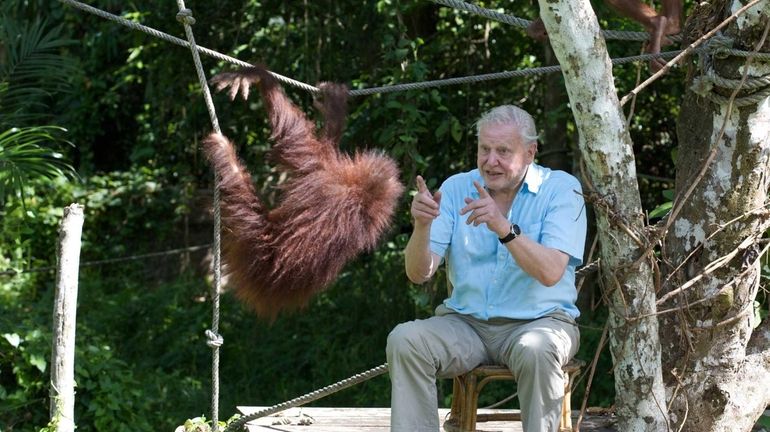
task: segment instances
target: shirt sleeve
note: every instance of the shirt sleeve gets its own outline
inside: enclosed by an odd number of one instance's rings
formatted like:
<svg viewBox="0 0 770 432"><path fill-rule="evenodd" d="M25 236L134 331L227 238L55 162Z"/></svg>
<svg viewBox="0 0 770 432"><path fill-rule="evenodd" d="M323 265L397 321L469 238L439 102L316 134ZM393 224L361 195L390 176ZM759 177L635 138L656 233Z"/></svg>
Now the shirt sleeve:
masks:
<svg viewBox="0 0 770 432"><path fill-rule="evenodd" d="M586 235L586 210L580 183L574 177L570 176L562 181L558 182L552 190L553 195L551 199L543 222L541 244L548 247L560 250L570 256L569 264L575 266L582 265Z"/></svg>

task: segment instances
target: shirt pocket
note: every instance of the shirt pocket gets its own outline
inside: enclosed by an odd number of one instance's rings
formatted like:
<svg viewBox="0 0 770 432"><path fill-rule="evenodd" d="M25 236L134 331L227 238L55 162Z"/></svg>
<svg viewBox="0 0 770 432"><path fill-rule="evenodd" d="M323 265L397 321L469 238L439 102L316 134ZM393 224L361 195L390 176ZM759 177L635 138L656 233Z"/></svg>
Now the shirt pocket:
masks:
<svg viewBox="0 0 770 432"><path fill-rule="evenodd" d="M457 258L463 261L464 264L470 265L493 260L496 255L497 236L481 226L475 228L473 226L458 230L452 240L452 245L455 251L461 251Z"/></svg>
<svg viewBox="0 0 770 432"><path fill-rule="evenodd" d="M541 243L542 231L542 222L533 222L535 223L524 224L518 225L521 230L522 234L526 236L530 239L538 243Z"/></svg>

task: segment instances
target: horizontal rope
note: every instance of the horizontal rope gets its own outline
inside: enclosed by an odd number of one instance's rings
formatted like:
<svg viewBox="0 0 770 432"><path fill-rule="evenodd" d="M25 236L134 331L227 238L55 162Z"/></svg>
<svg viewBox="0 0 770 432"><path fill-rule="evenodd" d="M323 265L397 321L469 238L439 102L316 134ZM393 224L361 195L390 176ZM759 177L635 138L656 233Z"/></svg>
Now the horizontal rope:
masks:
<svg viewBox="0 0 770 432"><path fill-rule="evenodd" d="M717 58L723 59L730 56L743 57L751 57L755 59L759 59L766 60L770 59L770 53L766 52L760 52L756 50L748 51L733 48L734 39L723 34L717 34L709 40L708 45L709 49L708 53Z"/></svg>
<svg viewBox="0 0 770 432"><path fill-rule="evenodd" d="M485 18L515 26L521 28L526 28L530 25L532 21L520 18L510 15L479 7L473 4L457 0L429 0L435 3L439 4L478 15ZM645 41L649 40L649 34L644 32L620 31L616 30L600 30L606 40ZM671 35L666 37L675 43L681 41L681 35Z"/></svg>
<svg viewBox="0 0 770 432"><path fill-rule="evenodd" d="M70 5L84 11L101 17L125 26L145 33L183 47L190 48L189 42L152 28L126 19L91 6L74 0L57 0L63 3ZM254 65L201 46L197 46L196 50L202 54L243 67L249 67ZM296 80L268 71L278 80L286 84L303 89L314 94L320 92L318 88Z"/></svg>
<svg viewBox="0 0 770 432"><path fill-rule="evenodd" d="M740 88L748 90L755 90L764 88L770 85L770 75L767 75L759 77L750 77L745 80L724 78L713 73L697 77L693 81L693 85L700 86L708 86L709 84L728 89L733 89Z"/></svg>
<svg viewBox="0 0 770 432"><path fill-rule="evenodd" d="M766 60L770 60L770 52L755 52L731 48L725 49L719 49L715 52L720 53L738 57L752 57L756 59Z"/></svg>
<svg viewBox="0 0 770 432"><path fill-rule="evenodd" d="M276 413L291 408L303 405L359 383L388 372L388 365L386 363L359 374L354 375L346 379L320 389L302 396L239 418L231 423L225 430L225 432L231 432L241 429L244 425L250 421Z"/></svg>
<svg viewBox="0 0 770 432"><path fill-rule="evenodd" d="M414 90L469 83L475 83L500 79L533 75L552 73L561 71L561 65L554 65L552 66L536 67L516 70L469 76L410 83L397 84L379 87L360 89L350 91L350 96L360 96ZM644 54L621 58L611 59L613 65L619 65L642 61L648 61L657 58L671 58L682 52L680 49L675 51L668 51L657 54Z"/></svg>
<svg viewBox="0 0 770 432"><path fill-rule="evenodd" d="M766 87L762 89L750 94L734 98L733 104L734 106L741 107L755 105L770 97L770 87ZM705 96L712 101L716 103L725 105L729 103L730 97L729 97L710 91Z"/></svg>
<svg viewBox="0 0 770 432"><path fill-rule="evenodd" d="M79 267L84 267L138 260L195 251L211 247L211 244L205 244L190 247L174 249L165 251L122 257L83 262L80 263ZM47 266L45 267L41 267L22 270L18 270L8 269L0 272L0 276L15 276L20 274L46 272L56 270L57 267L53 266Z"/></svg>

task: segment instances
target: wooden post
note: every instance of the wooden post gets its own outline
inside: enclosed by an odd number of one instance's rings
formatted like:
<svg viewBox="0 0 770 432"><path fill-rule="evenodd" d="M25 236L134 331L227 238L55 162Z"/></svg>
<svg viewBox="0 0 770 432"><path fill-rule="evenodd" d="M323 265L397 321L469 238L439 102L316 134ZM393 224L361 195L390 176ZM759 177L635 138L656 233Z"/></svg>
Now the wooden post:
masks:
<svg viewBox="0 0 770 432"><path fill-rule="evenodd" d="M74 387L74 370L76 315L81 238L84 219L83 206L76 204L72 204L65 208L59 231L59 243L57 251L57 272L53 318L53 336L51 370L50 411L52 423L56 425L57 432L73 432L75 428L74 415L75 392Z"/></svg>

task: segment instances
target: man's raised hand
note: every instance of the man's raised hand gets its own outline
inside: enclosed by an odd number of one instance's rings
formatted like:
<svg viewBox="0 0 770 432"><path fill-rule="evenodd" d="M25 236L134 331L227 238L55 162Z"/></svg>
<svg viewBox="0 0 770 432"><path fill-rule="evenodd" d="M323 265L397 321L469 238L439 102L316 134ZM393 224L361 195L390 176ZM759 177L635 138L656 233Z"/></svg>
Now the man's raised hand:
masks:
<svg viewBox="0 0 770 432"><path fill-rule="evenodd" d="M479 198L475 200L469 197L465 198L466 206L460 210L460 215L470 214L466 221L466 225L473 223L475 227L481 224L486 224L487 228L494 232L500 236L500 233L505 233L509 228L510 224L505 216L502 215L497 204L486 189L484 189L476 180L473 183L479 194Z"/></svg>
<svg viewBox="0 0 770 432"><path fill-rule="evenodd" d="M412 200L411 209L411 214L415 220L415 224L429 225L439 214L441 195L441 191L436 191L435 194L431 194L423 178L419 174L416 178L417 192Z"/></svg>

